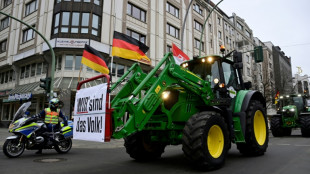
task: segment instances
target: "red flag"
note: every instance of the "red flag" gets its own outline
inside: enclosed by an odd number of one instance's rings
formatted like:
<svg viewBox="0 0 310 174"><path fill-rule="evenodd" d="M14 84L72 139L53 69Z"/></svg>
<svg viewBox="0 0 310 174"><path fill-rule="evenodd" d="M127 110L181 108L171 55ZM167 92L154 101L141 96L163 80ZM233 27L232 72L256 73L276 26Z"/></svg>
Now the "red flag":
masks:
<svg viewBox="0 0 310 174"><path fill-rule="evenodd" d="M172 51L174 58L174 59L176 63L176 64L180 65L183 61L189 60L189 57L181 50L174 44L172 44Z"/></svg>

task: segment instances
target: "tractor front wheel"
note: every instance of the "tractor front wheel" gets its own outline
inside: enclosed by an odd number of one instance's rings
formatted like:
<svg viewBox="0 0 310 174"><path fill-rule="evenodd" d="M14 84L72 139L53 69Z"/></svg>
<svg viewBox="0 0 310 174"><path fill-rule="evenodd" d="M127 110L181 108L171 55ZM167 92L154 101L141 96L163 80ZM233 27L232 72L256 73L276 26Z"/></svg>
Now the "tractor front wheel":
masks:
<svg viewBox="0 0 310 174"><path fill-rule="evenodd" d="M228 135L228 130L225 122L223 118L218 113L212 112L201 112L192 116L187 122L184 128L182 140L183 141L183 145L182 149L186 157L196 166L200 169L205 170L209 170L219 168L224 164L227 152L229 148L230 143Z"/></svg>
<svg viewBox="0 0 310 174"><path fill-rule="evenodd" d="M282 137L284 134L284 130L282 126L282 118L279 116L275 116L271 117L271 124L270 122L271 127L271 131L273 136L276 137Z"/></svg>
<svg viewBox="0 0 310 174"><path fill-rule="evenodd" d="M301 132L303 137L310 137L310 115L304 115L299 117L300 121Z"/></svg>
<svg viewBox="0 0 310 174"><path fill-rule="evenodd" d="M268 146L269 137L268 136L268 130L267 121L263 106L259 101L251 101L247 110L246 115L246 122L245 143L237 143L237 147L241 154L254 156L263 155L266 150Z"/></svg>
<svg viewBox="0 0 310 174"><path fill-rule="evenodd" d="M150 134L145 131L141 131L143 132L137 132L125 138L124 139L124 145L126 149L126 152L134 159L138 161L152 160L160 158L163 152L166 145L162 143L158 142L152 142L150 138Z"/></svg>

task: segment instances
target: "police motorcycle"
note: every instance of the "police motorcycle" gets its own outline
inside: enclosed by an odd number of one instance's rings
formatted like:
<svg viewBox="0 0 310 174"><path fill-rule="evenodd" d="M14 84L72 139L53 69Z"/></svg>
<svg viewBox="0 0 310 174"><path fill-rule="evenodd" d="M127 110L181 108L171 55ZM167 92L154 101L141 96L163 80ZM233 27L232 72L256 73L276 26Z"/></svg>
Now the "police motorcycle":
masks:
<svg viewBox="0 0 310 174"><path fill-rule="evenodd" d="M14 158L18 157L23 154L24 150L54 149L59 153L65 153L69 152L72 146L72 142L71 138L73 137L73 126L72 122L65 126L62 122L60 130L55 130L55 132L47 132L47 128L44 122L40 120L35 116L30 117L26 114L28 109L32 102L26 102L21 106L15 114L11 123L9 127L9 132L14 134L14 135L7 137L5 142L3 146L3 151L6 156L10 158Z"/></svg>

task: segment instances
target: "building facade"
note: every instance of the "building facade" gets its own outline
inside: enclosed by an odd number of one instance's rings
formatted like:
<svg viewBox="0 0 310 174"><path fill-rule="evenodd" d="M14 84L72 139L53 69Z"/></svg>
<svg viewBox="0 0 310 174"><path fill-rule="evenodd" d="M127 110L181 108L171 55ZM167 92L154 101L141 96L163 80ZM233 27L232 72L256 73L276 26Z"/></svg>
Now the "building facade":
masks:
<svg viewBox="0 0 310 174"><path fill-rule="evenodd" d="M69 117L73 109L75 92L78 81L92 77L99 74L91 69L81 65L81 61L84 45L88 44L98 50L109 62L113 82L123 75L135 61L115 57L111 58L111 48L113 37L113 31L124 33L144 43L150 48L147 54L151 62L139 62L144 72L149 72L163 58L164 54L171 51L172 43L181 48L182 26L190 0L164 0L160 1L148 0L19 0L2 0L0 6L2 11L22 20L36 29L45 36L55 51L56 59L54 90L65 104L63 111ZM42 38L30 28L1 14L0 17L1 24L0 31L0 124L7 124L11 119L23 100L32 100L32 105L30 110L33 114L38 112L47 106L47 98L44 91L39 87L40 79L51 75L51 56L49 48ZM255 45L253 32L243 19L234 14L230 17L218 8L211 15L204 28L201 47L201 55L212 54L220 54L219 45L226 45L226 53L235 50L245 52L243 56L244 66L243 74L245 81L251 81L254 88L261 89L261 85L253 78L253 74L262 73L262 64L255 68L252 53ZM183 51L190 57L199 55L200 39L204 23L214 3L208 4L194 0L190 7L184 31L183 46ZM91 86L102 82L97 81L85 86Z"/></svg>

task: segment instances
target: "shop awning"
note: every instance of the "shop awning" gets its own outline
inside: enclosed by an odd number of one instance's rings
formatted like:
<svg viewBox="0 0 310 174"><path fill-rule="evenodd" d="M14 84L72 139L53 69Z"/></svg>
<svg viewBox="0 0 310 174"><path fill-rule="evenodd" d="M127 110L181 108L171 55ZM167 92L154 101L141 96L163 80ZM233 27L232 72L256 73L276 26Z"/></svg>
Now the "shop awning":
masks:
<svg viewBox="0 0 310 174"><path fill-rule="evenodd" d="M9 94L19 94L33 92L33 90L39 86L40 82L35 82L33 83L26 84L24 85L20 85L10 91Z"/></svg>

